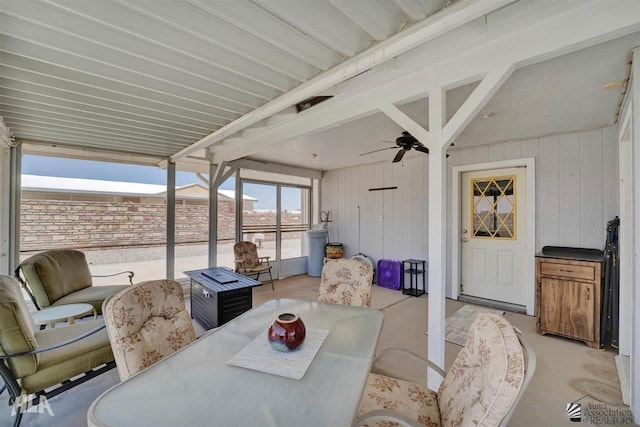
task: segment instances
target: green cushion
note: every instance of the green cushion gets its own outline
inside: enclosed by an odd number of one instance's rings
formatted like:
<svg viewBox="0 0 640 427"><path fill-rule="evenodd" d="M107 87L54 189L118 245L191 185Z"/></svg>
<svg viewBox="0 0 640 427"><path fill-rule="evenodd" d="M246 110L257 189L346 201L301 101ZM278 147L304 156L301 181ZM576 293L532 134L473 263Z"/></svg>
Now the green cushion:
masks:
<svg viewBox="0 0 640 427"><path fill-rule="evenodd" d="M37 371L31 375L23 377L20 382L24 390L29 394L52 386L110 361L114 360L106 328L74 343L52 350L41 353ZM63 327L42 330L35 333L36 340L41 348L71 339L103 323L100 319L95 321L85 321Z"/></svg>
<svg viewBox="0 0 640 427"><path fill-rule="evenodd" d="M34 350L38 348L38 343L34 335L34 323L25 302L23 293L17 281L10 276L0 276L0 353L4 355ZM34 373L37 367L39 358L36 354L9 359L9 367L17 378Z"/></svg>
<svg viewBox="0 0 640 427"><path fill-rule="evenodd" d="M40 308L48 307L61 298L76 291L92 286L92 277L84 253L74 250L60 249L47 251L34 255L23 261L19 267L33 293Z"/></svg>
<svg viewBox="0 0 640 427"><path fill-rule="evenodd" d="M53 306L78 303L87 303L93 305L99 314L102 312L102 305L104 300L109 297L128 287L128 285L109 285L105 286L93 286L76 291L57 300L51 305Z"/></svg>

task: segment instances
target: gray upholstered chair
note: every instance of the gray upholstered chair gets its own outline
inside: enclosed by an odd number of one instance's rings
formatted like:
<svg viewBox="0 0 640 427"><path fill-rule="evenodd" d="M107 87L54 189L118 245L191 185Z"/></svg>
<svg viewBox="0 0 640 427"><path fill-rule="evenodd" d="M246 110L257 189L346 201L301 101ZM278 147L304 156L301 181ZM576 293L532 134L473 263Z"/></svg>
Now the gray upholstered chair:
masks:
<svg viewBox="0 0 640 427"><path fill-rule="evenodd" d="M83 252L69 249L57 249L41 252L22 261L14 273L30 296L38 309L42 309L51 306L79 303L87 303L92 305L99 314L101 312L103 301L109 296L114 294L123 289L128 285L93 286L92 277L108 277L127 273L131 285L134 272L128 271L106 276L92 276L87 262Z"/></svg>
<svg viewBox="0 0 640 427"><path fill-rule="evenodd" d="M130 286L105 300L103 311L118 370L121 380L125 380L142 370L152 365L195 340L196 336L190 315L186 308L182 287L178 282L171 280L154 280L143 282Z"/></svg>
<svg viewBox="0 0 640 427"><path fill-rule="evenodd" d="M112 350L104 323L98 320L84 321L66 327L42 330L36 330L19 285L14 278L7 276L0 276L0 374L10 394L11 403L20 405L23 398L28 395L43 396L50 398L101 373L115 367ZM15 426L19 425L23 414L17 407L14 422Z"/></svg>
<svg viewBox="0 0 640 427"><path fill-rule="evenodd" d="M424 386L396 376L378 368L379 359L386 356L384 351L376 359L362 399L357 422L358 427L386 426L390 425L416 427L420 426L467 427L506 427L535 371L536 361L535 353L519 331L500 315L481 312L476 318L470 328L465 346L459 353L437 392L428 389ZM416 359L419 357L407 352L400 352L404 355ZM395 366L405 363L396 355ZM422 367L426 369L426 361L421 359Z"/></svg>
<svg viewBox="0 0 640 427"><path fill-rule="evenodd" d="M328 303L367 307L371 306L371 290L373 275L373 271L370 266L354 259L344 258L337 259L329 259L324 265L322 270L318 301Z"/></svg>
<svg viewBox="0 0 640 427"><path fill-rule="evenodd" d="M272 290L275 290L274 283L271 271L272 267L269 261L270 257L266 256L260 257L257 252L257 246L251 242L243 241L235 244L234 243L235 271L249 277L253 278L258 281L261 274L268 273L269 277L269 281L264 282L272 284Z"/></svg>

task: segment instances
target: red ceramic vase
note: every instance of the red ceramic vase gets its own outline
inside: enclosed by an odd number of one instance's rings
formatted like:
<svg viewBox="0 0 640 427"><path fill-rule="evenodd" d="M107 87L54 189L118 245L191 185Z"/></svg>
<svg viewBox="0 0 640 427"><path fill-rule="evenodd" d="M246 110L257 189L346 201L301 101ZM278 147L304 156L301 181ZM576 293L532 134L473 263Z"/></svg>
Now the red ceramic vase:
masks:
<svg viewBox="0 0 640 427"><path fill-rule="evenodd" d="M306 334L305 326L302 320L298 315L290 313L284 313L279 315L271 324L268 331L268 339L273 349L283 352L287 352L295 350L301 345L305 338Z"/></svg>

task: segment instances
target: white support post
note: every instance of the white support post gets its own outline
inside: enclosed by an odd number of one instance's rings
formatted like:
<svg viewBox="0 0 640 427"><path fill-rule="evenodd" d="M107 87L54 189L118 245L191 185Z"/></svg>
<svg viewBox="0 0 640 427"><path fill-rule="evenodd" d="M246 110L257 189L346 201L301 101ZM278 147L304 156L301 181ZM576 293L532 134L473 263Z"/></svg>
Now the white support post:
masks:
<svg viewBox="0 0 640 427"><path fill-rule="evenodd" d="M224 169L226 168L227 162L221 162L217 165L210 163L209 178L209 228L208 251L208 267L213 267L217 266L217 229L218 223L217 219L218 199L218 187L223 181L220 179L223 175Z"/></svg>
<svg viewBox="0 0 640 427"><path fill-rule="evenodd" d="M20 144L10 149L9 182L10 189L9 200L9 250L8 254L9 260L9 269L12 273L20 262L19 258L20 246L20 218L21 186L22 145Z"/></svg>
<svg viewBox="0 0 640 427"><path fill-rule="evenodd" d="M446 142L443 138L443 127L446 108L445 89L439 84L429 89L429 115L430 131L425 129L392 104L380 104L378 108L389 117L423 143L429 147L429 168L428 181L429 195L428 199L429 225L428 281L429 285L428 328L428 347L427 351L429 366L427 371L428 387L433 390L437 390L444 377L438 372L443 372L445 367L444 339L445 335L446 260L446 160Z"/></svg>
<svg viewBox="0 0 640 427"><path fill-rule="evenodd" d="M445 307L446 285L446 154L446 147L442 138L442 128L444 124L446 107L445 90L441 85L434 85L429 92L429 132L433 147L430 151L429 158L428 189L429 187L428 208L429 215L428 222L428 282L429 286L428 327L428 342L427 355L430 363L444 372L445 366ZM433 390L437 390L443 379L442 375L435 369L429 366L427 372L428 387Z"/></svg>
<svg viewBox="0 0 640 427"><path fill-rule="evenodd" d="M4 145L0 145L0 274L9 275L14 273L10 271L9 258L9 252L10 248L9 244L10 226L10 196L11 192L10 181L10 149Z"/></svg>
<svg viewBox="0 0 640 427"><path fill-rule="evenodd" d="M175 279L175 247L176 211L176 163L169 161L167 164L167 192L166 215L166 277L169 279Z"/></svg>
<svg viewBox="0 0 640 427"><path fill-rule="evenodd" d="M633 152L632 167L634 202L633 210L634 222L636 228L633 239L634 253L632 287L632 321L631 368L631 409L636 421L640 418L640 238L637 231L640 226L640 148L640 124L640 51L636 50L633 54L631 93L631 143L634 147Z"/></svg>

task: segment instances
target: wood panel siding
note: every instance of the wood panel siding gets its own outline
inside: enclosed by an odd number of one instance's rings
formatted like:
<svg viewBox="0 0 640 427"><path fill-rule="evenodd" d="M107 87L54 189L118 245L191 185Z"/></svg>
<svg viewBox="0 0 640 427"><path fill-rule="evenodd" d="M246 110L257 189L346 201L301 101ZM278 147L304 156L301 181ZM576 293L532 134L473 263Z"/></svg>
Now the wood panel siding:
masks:
<svg viewBox="0 0 640 427"><path fill-rule="evenodd" d="M483 147L471 147L451 151L456 164L449 163L449 170L453 166L528 157L536 157L536 251L547 245L558 245L597 248L602 248L604 244L606 222L614 217L618 211L618 190L617 143L614 126L604 128L558 135L552 135L520 141L510 141L493 144Z"/></svg>
<svg viewBox="0 0 640 427"><path fill-rule="evenodd" d="M595 248L603 248L606 222L618 213L617 174L617 143L614 126L598 129L559 135L552 135L519 141L509 141L474 147L452 149L448 160L447 191L449 196L447 236L458 223L451 216L451 169L455 166L530 157L536 158L536 251L547 245L560 245ZM330 239L345 244L345 256L351 256L361 250L376 261L382 258L401 259L412 257L426 259L428 255L428 156L418 155L395 164L388 161L323 172L321 210L331 210L334 222L330 224ZM368 188L398 186L397 190L371 191ZM361 243L358 248L358 204L360 208ZM458 247L448 246L448 257ZM451 273L448 262L447 277L450 283Z"/></svg>
<svg viewBox="0 0 640 427"><path fill-rule="evenodd" d="M323 172L322 185L321 210L330 210L335 221L329 225L330 240L344 243L345 256L351 256L361 251L376 260L387 258L399 260L412 257L426 259L428 243L427 222L427 185L427 156L407 157L402 163L392 164L390 161L328 171ZM369 191L369 188L399 187L393 190ZM360 206L360 231L358 225L358 206ZM360 245L357 241L360 232ZM330 194L335 188L336 194Z"/></svg>

